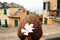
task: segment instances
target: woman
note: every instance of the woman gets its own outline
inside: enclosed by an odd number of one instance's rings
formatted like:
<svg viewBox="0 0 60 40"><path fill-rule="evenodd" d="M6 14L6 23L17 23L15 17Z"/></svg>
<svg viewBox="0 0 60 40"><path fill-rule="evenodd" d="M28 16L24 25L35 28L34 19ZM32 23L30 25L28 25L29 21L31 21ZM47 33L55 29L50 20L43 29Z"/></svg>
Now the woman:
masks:
<svg viewBox="0 0 60 40"><path fill-rule="evenodd" d="M43 40L42 35L43 34L42 31L41 22L33 15L28 15L24 17L20 22L18 30L18 37L22 40L40 40L38 39Z"/></svg>

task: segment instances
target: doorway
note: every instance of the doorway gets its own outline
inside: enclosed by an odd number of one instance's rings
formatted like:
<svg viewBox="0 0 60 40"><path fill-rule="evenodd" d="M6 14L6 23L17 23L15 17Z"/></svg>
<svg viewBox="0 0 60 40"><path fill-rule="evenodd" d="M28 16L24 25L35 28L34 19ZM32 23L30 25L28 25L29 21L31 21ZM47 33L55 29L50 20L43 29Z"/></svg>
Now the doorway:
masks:
<svg viewBox="0 0 60 40"><path fill-rule="evenodd" d="M18 20L14 20L16 21L14 23L16 28L18 25Z"/></svg>
<svg viewBox="0 0 60 40"><path fill-rule="evenodd" d="M44 18L44 24L47 24L48 18Z"/></svg>

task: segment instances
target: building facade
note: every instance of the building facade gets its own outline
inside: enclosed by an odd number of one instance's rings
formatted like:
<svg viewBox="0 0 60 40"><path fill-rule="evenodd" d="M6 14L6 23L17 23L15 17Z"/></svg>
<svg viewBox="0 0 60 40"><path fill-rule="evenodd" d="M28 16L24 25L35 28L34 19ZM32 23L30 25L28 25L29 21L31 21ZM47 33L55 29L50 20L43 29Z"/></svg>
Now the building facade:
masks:
<svg viewBox="0 0 60 40"><path fill-rule="evenodd" d="M43 24L49 24L51 20L53 22L52 20L54 19L49 16L54 16L59 15L57 12L57 11L59 8L59 0L43 0L43 12L44 10L43 15Z"/></svg>
<svg viewBox="0 0 60 40"><path fill-rule="evenodd" d="M19 9L15 14L11 16L10 14L9 19L9 23L10 27L18 27L21 19L25 16L27 15L27 10L24 10L20 9L22 10Z"/></svg>
<svg viewBox="0 0 60 40"><path fill-rule="evenodd" d="M2 26L7 27L18 27L19 25L20 20L25 16L27 15L27 10L23 9L22 8L21 10L22 6L19 5L14 3L9 4L8 5L5 1L4 4L0 2L0 27L4 27ZM7 5L6 6L6 4L7 4ZM21 7L21 8L20 8L20 7Z"/></svg>
<svg viewBox="0 0 60 40"><path fill-rule="evenodd" d="M9 18L8 17L10 13L9 14L9 9L7 7L6 9L2 8L0 10L0 27L5 25L6 26L10 25L9 24Z"/></svg>

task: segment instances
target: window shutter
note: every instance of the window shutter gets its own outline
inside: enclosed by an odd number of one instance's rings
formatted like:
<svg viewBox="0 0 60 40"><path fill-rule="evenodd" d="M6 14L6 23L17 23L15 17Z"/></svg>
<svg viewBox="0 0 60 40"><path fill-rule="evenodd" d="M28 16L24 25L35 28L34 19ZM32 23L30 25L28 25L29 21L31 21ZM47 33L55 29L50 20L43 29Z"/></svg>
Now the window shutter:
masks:
<svg viewBox="0 0 60 40"><path fill-rule="evenodd" d="M1 19L0 21L0 27L1 25Z"/></svg>
<svg viewBox="0 0 60 40"><path fill-rule="evenodd" d="M45 11L45 3L44 1L43 8Z"/></svg>
<svg viewBox="0 0 60 40"><path fill-rule="evenodd" d="M50 10L50 2L48 2L48 10Z"/></svg>
<svg viewBox="0 0 60 40"><path fill-rule="evenodd" d="M58 0L57 4L58 2L57 6L57 9L60 9L60 0Z"/></svg>
<svg viewBox="0 0 60 40"><path fill-rule="evenodd" d="M6 9L4 9L4 13L6 16L7 12Z"/></svg>

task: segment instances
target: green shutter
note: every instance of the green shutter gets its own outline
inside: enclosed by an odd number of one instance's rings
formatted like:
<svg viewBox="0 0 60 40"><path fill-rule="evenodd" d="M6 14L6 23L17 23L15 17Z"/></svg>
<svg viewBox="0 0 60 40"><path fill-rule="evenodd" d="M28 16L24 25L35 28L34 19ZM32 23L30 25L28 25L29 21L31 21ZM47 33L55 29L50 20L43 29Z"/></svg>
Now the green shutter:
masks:
<svg viewBox="0 0 60 40"><path fill-rule="evenodd" d="M7 27L8 26L7 21L5 18L5 26Z"/></svg>
<svg viewBox="0 0 60 40"><path fill-rule="evenodd" d="M43 8L45 10L46 1L45 3L44 1Z"/></svg>
<svg viewBox="0 0 60 40"><path fill-rule="evenodd" d="M1 26L1 19L0 21L0 28Z"/></svg>
<svg viewBox="0 0 60 40"><path fill-rule="evenodd" d="M57 5L57 9L60 9L60 0L58 0Z"/></svg>
<svg viewBox="0 0 60 40"><path fill-rule="evenodd" d="M4 9L4 13L6 16L7 12L7 11L8 10Z"/></svg>
<svg viewBox="0 0 60 40"><path fill-rule="evenodd" d="M44 19L44 24L47 24L47 20L49 19L45 18Z"/></svg>
<svg viewBox="0 0 60 40"><path fill-rule="evenodd" d="M48 2L48 10L50 10L50 2Z"/></svg>
<svg viewBox="0 0 60 40"><path fill-rule="evenodd" d="M18 25L18 20L15 20L15 27L19 26Z"/></svg>

